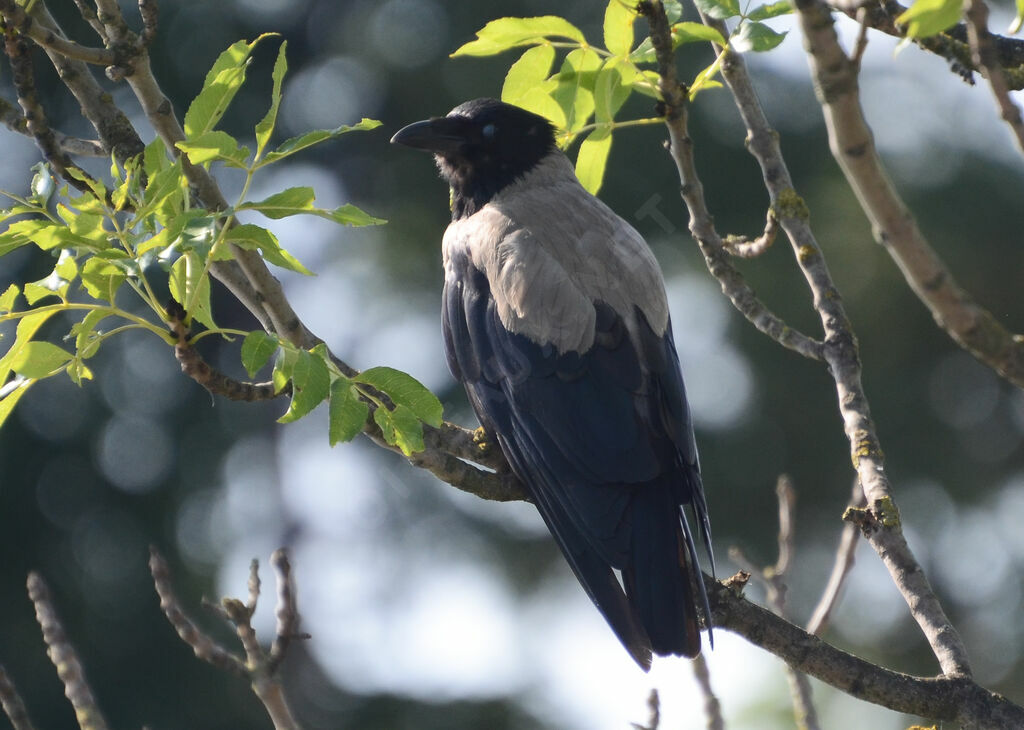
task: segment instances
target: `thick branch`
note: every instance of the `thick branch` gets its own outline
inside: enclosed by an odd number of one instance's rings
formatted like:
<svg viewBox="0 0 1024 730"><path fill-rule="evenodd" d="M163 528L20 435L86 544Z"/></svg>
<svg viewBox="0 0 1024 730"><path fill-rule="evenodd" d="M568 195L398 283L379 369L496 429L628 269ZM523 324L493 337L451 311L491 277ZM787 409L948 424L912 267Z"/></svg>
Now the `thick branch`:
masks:
<svg viewBox="0 0 1024 730"><path fill-rule="evenodd" d="M968 31L965 23L959 23L946 31L926 38L914 39L915 43L924 49L948 60L953 71L969 82L973 83L972 73L981 69L975 65L969 44ZM829 6L870 27L893 37L905 38L905 29L895 21L907 8L895 0L875 0L865 4L857 0L826 0ZM1016 91L1024 88L1024 40L993 35L992 41L998 65L1004 70L1009 88Z"/></svg>
<svg viewBox="0 0 1024 730"><path fill-rule="evenodd" d="M819 100L823 109L832 152L873 226L876 238L895 260L911 288L929 309L939 326L979 360L1019 387L1024 387L1024 338L1007 331L999 321L960 287L947 267L925 238L885 172L860 104L856 70L839 45L829 8L819 0L803 0L796 5Z"/></svg>
<svg viewBox="0 0 1024 730"><path fill-rule="evenodd" d="M898 711L934 720L949 721L977 730L1002 730L1013 727L1024 727L1024 709L987 690L965 677L942 676L934 678L917 677L885 669L843 651L808 633L769 611L748 601L727 584L721 584L704 576L715 626L735 633L779 657L799 671L816 678L854 697Z"/></svg>

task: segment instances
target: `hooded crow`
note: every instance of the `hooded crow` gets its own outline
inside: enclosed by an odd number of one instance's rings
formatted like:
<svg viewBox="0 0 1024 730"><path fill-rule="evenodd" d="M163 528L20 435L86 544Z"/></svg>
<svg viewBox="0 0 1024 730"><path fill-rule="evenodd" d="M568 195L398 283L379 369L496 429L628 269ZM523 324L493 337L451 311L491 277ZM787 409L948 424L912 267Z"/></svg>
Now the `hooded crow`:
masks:
<svg viewBox="0 0 1024 730"><path fill-rule="evenodd" d="M567 157L555 145L555 130L545 118L494 99L479 99L458 106L446 116L408 125L393 136L392 142L432 152L451 191L452 221L443 238L444 287L442 317L447 363L462 385L489 438L494 438L530 495L577 578L635 661L647 670L653 654L696 656L700 650L698 600L706 620L711 615L684 506L691 507L712 564L709 523L690 414L673 338L663 278L655 257L637 231L581 186Z"/></svg>

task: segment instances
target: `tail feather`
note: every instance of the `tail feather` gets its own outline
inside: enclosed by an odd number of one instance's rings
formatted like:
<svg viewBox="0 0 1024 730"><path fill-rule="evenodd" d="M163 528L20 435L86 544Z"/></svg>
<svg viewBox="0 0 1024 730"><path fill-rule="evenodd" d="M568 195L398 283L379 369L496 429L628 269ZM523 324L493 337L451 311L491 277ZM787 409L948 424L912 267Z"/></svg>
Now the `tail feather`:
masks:
<svg viewBox="0 0 1024 730"><path fill-rule="evenodd" d="M693 584L697 582L703 594L693 542L685 518L670 496L670 490L658 488L657 484L650 484L637 490L631 504L632 537L630 559L623 573L627 594L649 636L654 653L661 655L679 655L693 657L700 653L701 643Z"/></svg>

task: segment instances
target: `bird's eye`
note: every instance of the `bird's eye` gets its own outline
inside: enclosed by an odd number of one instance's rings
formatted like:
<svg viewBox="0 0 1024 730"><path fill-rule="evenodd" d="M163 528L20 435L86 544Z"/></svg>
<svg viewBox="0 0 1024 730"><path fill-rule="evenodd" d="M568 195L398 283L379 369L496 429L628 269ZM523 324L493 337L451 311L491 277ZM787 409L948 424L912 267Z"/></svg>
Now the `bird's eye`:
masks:
<svg viewBox="0 0 1024 730"><path fill-rule="evenodd" d="M481 132L483 137L487 139L490 139L494 137L496 130L496 126L492 123L488 123L482 128Z"/></svg>

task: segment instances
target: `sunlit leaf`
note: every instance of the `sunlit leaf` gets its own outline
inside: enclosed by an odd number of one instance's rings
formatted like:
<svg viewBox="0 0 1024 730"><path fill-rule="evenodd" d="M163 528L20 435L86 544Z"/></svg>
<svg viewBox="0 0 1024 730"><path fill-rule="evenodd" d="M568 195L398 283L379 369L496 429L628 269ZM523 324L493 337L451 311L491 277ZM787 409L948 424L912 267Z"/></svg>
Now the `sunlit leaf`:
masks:
<svg viewBox="0 0 1024 730"><path fill-rule="evenodd" d="M545 43L526 50L522 55L510 68L505 78L501 94L501 100L519 106L522 99L548 78L555 56L555 50L553 46Z"/></svg>
<svg viewBox="0 0 1024 730"><path fill-rule="evenodd" d="M251 52L258 43L270 34L263 34L251 42L238 41L222 52L206 76L202 89L190 105L184 117L184 128L187 138L194 139L208 132L212 131L225 112L244 81L246 68Z"/></svg>
<svg viewBox="0 0 1024 730"><path fill-rule="evenodd" d="M778 46L785 38L786 32L779 33L763 23L758 22L744 21L739 27L738 32L733 35L731 41L732 48L738 52L762 52L770 50Z"/></svg>
<svg viewBox="0 0 1024 730"><path fill-rule="evenodd" d="M723 20L740 15L740 6L738 0L695 0L696 5L700 11L709 16L719 20Z"/></svg>
<svg viewBox="0 0 1024 730"><path fill-rule="evenodd" d="M33 379L25 379L16 387L8 392L0 401L0 426L2 426L12 412L15 406L20 399L36 381Z"/></svg>
<svg viewBox="0 0 1024 730"><path fill-rule="evenodd" d="M610 0L605 11L603 29L605 48L615 56L624 56L628 55L633 46L634 36L634 23L637 17L635 2L631 5L623 0Z"/></svg>
<svg viewBox="0 0 1024 730"><path fill-rule="evenodd" d="M70 362L73 356L61 348L51 343L43 341L28 341L10 361L10 368L15 372L27 378L44 378L61 370Z"/></svg>
<svg viewBox="0 0 1024 730"><path fill-rule="evenodd" d="M82 283L90 295L96 299L101 299L113 303L117 291L125 280L126 276L125 270L112 261L104 258L94 256L88 259L83 266L80 274Z"/></svg>
<svg viewBox="0 0 1024 730"><path fill-rule="evenodd" d="M788 0L779 0L775 2L758 6L749 12L746 16L749 20L760 21L792 13L793 9L792 3Z"/></svg>
<svg viewBox="0 0 1024 730"><path fill-rule="evenodd" d="M565 38L582 43L586 40L581 31L563 18L555 16L540 16L542 17L518 18L508 17L494 20L486 24L477 34L477 39L465 44L455 51L451 56L484 56L493 55L517 46L532 44L546 38Z"/></svg>
<svg viewBox="0 0 1024 730"><path fill-rule="evenodd" d="M271 105L266 114L255 127L255 134L257 145L256 156L260 157L267 145L274 130L282 97L282 83L288 67L286 56L287 41L283 41L279 49L272 74L273 87L271 94Z"/></svg>
<svg viewBox="0 0 1024 730"><path fill-rule="evenodd" d="M0 297L0 315L13 311L17 298L20 292L18 286L12 283L9 286Z"/></svg>
<svg viewBox="0 0 1024 730"><path fill-rule="evenodd" d="M608 156L610 152L612 140L612 134L610 128L604 127L595 130L584 140L580 147L576 164L576 173L582 185L592 194L597 194L602 184Z"/></svg>
<svg viewBox="0 0 1024 730"><path fill-rule="evenodd" d="M906 35L911 38L922 38L934 35L946 30L959 22L963 12L963 3L958 0L915 0L911 7L896 18L897 22L906 27Z"/></svg>
<svg viewBox="0 0 1024 730"><path fill-rule="evenodd" d="M237 140L225 132L217 130L204 133L195 138L176 143L176 147L187 154L189 161L196 165L200 165L211 161L218 160L235 167L244 167L249 156L249 148L239 145Z"/></svg>
<svg viewBox="0 0 1024 730"><path fill-rule="evenodd" d="M382 125L381 121L364 118L356 125L343 125L331 130L315 130L286 140L256 165L257 168L270 164L322 142L355 131L369 131Z"/></svg>
<svg viewBox="0 0 1024 730"><path fill-rule="evenodd" d="M269 262L280 267L306 275L314 275L297 258L281 247L277 238L272 232L262 227L252 224L241 224L233 227L225 233L225 240L248 250L259 250L263 257Z"/></svg>

